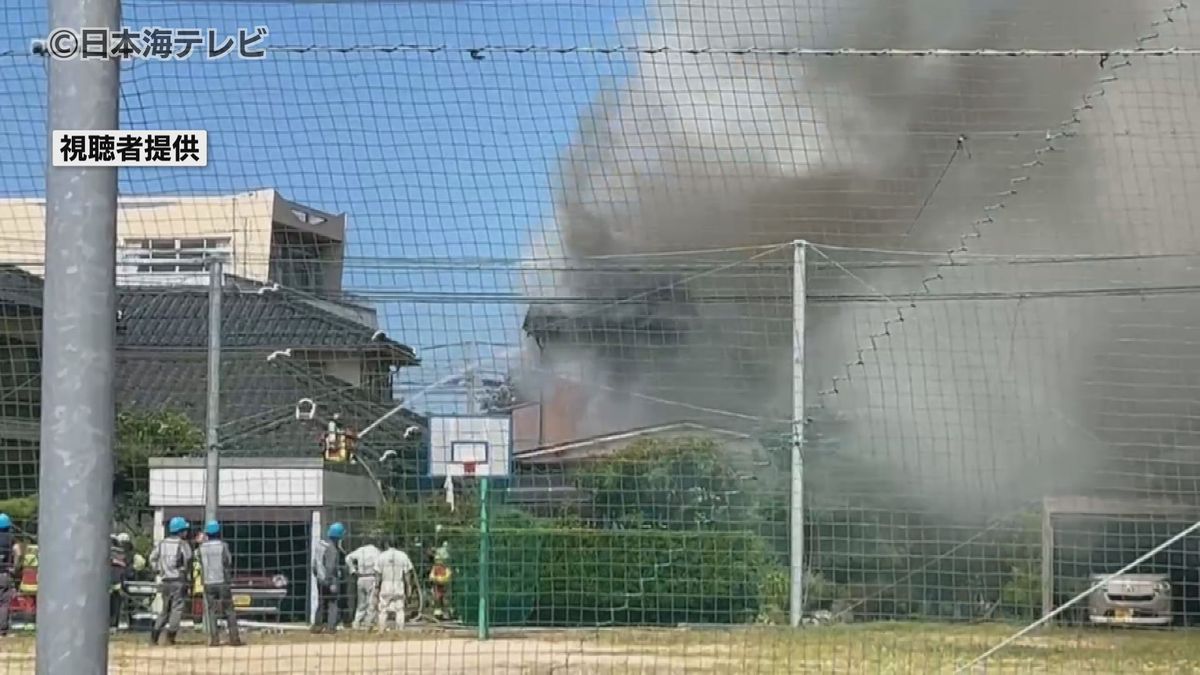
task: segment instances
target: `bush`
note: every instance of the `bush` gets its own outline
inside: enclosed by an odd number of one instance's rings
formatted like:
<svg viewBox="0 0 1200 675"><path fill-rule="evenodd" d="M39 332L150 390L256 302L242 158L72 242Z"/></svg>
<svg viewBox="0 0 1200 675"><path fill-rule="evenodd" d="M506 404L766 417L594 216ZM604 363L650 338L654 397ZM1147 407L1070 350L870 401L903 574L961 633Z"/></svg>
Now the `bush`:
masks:
<svg viewBox="0 0 1200 675"><path fill-rule="evenodd" d="M491 533L491 624L500 625L532 624L566 626L676 624L681 623L744 623L754 621L759 614L771 567L768 551L761 538L751 533L644 530L623 531L552 527L535 529L498 527ZM478 530L456 529L449 532L455 573L452 591L456 612L468 623L478 619Z"/></svg>
<svg viewBox="0 0 1200 675"><path fill-rule="evenodd" d="M756 515L754 495L743 490L745 483L729 466L729 459L712 439L698 438L645 439L634 442L611 457L589 463L577 469L572 476L575 486L592 497L590 507L593 519L603 526L636 529L647 527L675 530L704 530L734 527L740 529Z"/></svg>
<svg viewBox="0 0 1200 675"><path fill-rule="evenodd" d="M765 570L761 577L759 598L760 602L759 613L755 620L759 623L772 624L782 624L787 621L790 604L790 570L782 565L772 565Z"/></svg>
<svg viewBox="0 0 1200 675"><path fill-rule="evenodd" d="M0 513L6 513L18 524L23 523L27 525L36 518L38 506L37 495L33 495L24 497L0 500Z"/></svg>
<svg viewBox="0 0 1200 675"><path fill-rule="evenodd" d="M1032 565L1027 564L1022 566L1013 568L1011 572L1011 580L1004 584L1001 590L999 607L1003 616L1020 619L1032 619L1040 615L1042 586L1040 570Z"/></svg>

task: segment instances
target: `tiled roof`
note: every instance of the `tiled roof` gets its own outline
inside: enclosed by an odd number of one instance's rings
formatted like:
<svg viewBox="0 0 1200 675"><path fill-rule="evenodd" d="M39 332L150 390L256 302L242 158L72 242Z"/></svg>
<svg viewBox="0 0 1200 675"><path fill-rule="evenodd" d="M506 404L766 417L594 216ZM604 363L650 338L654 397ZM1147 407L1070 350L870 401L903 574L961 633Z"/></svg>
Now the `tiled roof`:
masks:
<svg viewBox="0 0 1200 675"><path fill-rule="evenodd" d="M0 304L9 305L14 305L36 309L40 309L42 305L42 296L43 282L41 278L14 266L6 265L0 265Z"/></svg>
<svg viewBox="0 0 1200 675"><path fill-rule="evenodd" d="M644 302L605 306L587 306L565 310L557 306L534 305L527 312L521 328L526 334L538 340L631 346L643 344L661 344L675 341L690 328L696 317L694 309L681 305L659 304Z"/></svg>
<svg viewBox="0 0 1200 675"><path fill-rule="evenodd" d="M303 367L280 362L269 362L262 353L235 353L222 358L220 416L224 451L232 455L257 456L296 456L318 452L318 440L323 430L320 419L338 411L349 428L362 429L391 409L394 403L369 400L348 384L310 373ZM207 362L203 355L127 353L118 353L118 401L121 406L141 410L169 409L185 414L198 425L204 425L207 393ZM404 447L403 434L407 426L420 420L409 412L390 417L366 438L359 451L375 458L390 449L401 451ZM294 418L295 405L303 398L310 398L318 405L318 421L301 421Z"/></svg>
<svg viewBox="0 0 1200 675"><path fill-rule="evenodd" d="M266 350L307 349L367 351L396 365L413 365L416 361L414 350L387 337L370 327L342 317L304 302L288 291L267 289L257 285L230 283L222 298L222 347L230 349L258 348ZM119 308L121 312L118 339L120 346L128 348L183 349L203 349L208 342L208 289L195 287L124 287L119 290Z"/></svg>
<svg viewBox="0 0 1200 675"><path fill-rule="evenodd" d="M221 368L221 433L226 452L235 455L306 455L317 452L321 423L297 421L293 415L297 401L306 397L318 403L318 418L339 411L349 428L362 428L393 408L392 401L373 399L368 392L304 368L302 359L266 359L276 350L347 350L366 358L383 359L400 366L417 362L411 349L379 335L373 328L320 309L283 290L255 292L261 286L233 279L223 299L223 344ZM171 409L187 415L199 426L204 425L207 390L207 290L202 288L119 288L120 317L117 356L117 398L119 407L144 410ZM403 440L404 429L421 419L405 410L383 422L359 447L365 457L377 457L388 450L396 450L410 470L416 466L410 443ZM0 266L0 306L41 308L42 279L10 266ZM25 385L32 393L41 389L36 377Z"/></svg>

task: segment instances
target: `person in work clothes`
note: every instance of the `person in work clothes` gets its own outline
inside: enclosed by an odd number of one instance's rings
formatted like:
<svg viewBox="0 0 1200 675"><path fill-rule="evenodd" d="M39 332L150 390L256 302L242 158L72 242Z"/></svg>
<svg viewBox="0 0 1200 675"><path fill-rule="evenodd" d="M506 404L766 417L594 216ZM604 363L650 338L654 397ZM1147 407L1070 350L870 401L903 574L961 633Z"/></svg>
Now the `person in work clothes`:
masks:
<svg viewBox="0 0 1200 675"><path fill-rule="evenodd" d="M429 580L432 586L433 596L432 600L434 608L433 618L438 621L450 618L452 606L450 599L450 584L453 574L450 564L450 553L448 543L444 541L432 551L433 564L430 571Z"/></svg>
<svg viewBox="0 0 1200 675"><path fill-rule="evenodd" d="M19 551L12 529L11 517L4 513L0 513L0 637L6 637L10 629L10 621L11 607L17 592L14 572L17 566Z"/></svg>
<svg viewBox="0 0 1200 675"><path fill-rule="evenodd" d="M369 629L373 626L376 619L376 604L378 600L378 576L376 565L380 552L375 545L368 543L352 551L345 559L350 572L356 579L356 607L352 627L356 629L362 628Z"/></svg>
<svg viewBox="0 0 1200 675"><path fill-rule="evenodd" d="M410 577L415 577L415 567L407 554L396 548L392 542L388 542L385 551L378 556L376 567L379 577L379 632L385 632L391 623L390 616L394 614L397 627L403 630L406 620L405 599Z"/></svg>
<svg viewBox="0 0 1200 675"><path fill-rule="evenodd" d="M150 635L151 643L157 645L164 629L169 644L174 644L188 596L192 558L192 549L184 539L190 524L183 518L176 516L170 520L168 526L168 536L157 544L150 556L149 562L159 578L162 608L155 622Z"/></svg>
<svg viewBox="0 0 1200 675"><path fill-rule="evenodd" d="M204 532L207 539L198 547L197 556L200 563L200 574L203 586L205 606L205 621L209 631L209 646L219 646L219 637L218 619L225 619L231 646L242 646L231 588L231 578L232 556L228 545L220 538L221 530L219 522L214 520L206 523Z"/></svg>
<svg viewBox="0 0 1200 675"><path fill-rule="evenodd" d="M312 623L312 633L319 633L323 631L336 632L338 623L339 585L342 563L342 552L338 545L345 535L345 527L341 522L335 522L328 528L326 537L318 542L315 548L312 566L317 583L318 597L318 607ZM326 623L321 623L323 615Z"/></svg>

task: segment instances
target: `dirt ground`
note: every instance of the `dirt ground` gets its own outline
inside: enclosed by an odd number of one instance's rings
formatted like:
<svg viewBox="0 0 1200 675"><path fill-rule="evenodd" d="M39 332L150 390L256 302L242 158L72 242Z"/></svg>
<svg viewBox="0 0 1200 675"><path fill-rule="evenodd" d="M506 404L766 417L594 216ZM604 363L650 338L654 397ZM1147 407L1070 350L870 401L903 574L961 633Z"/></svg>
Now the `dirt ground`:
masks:
<svg viewBox="0 0 1200 675"><path fill-rule="evenodd" d="M115 675L225 675L420 673L424 675L470 673L522 674L581 673L859 673L903 674L950 673L1016 630L1011 625L953 626L918 624L869 624L806 629L796 632L772 628L738 629L683 629L540 631L499 631L487 642L479 642L470 631L433 632L417 629L383 637L346 632L333 636L311 636L306 633L251 634L249 647L208 649L198 634L188 635L176 647L150 647L142 637L120 636L111 643L109 672ZM1027 637L999 653L974 673L1200 673L1200 636L1190 632L1080 629L1046 631ZM21 637L0 642L0 675L33 672L33 637Z"/></svg>

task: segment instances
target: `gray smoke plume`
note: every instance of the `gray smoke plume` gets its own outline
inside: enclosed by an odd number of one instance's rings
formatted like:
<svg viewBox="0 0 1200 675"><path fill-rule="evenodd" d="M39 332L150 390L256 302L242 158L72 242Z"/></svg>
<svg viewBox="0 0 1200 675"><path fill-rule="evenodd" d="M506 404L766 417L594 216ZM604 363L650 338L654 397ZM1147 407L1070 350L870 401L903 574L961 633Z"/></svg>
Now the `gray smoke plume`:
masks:
<svg viewBox="0 0 1200 675"><path fill-rule="evenodd" d="M740 249L802 239L818 244L919 251L952 250L986 213L996 217L966 244L976 253L1030 254L1193 251L1191 173L1172 146L1193 142L1164 137L1195 125L1196 85L1187 64L1142 61L1113 71L1124 58L1048 58L799 56L672 53L641 55L631 76L588 111L563 161L552 233L534 251L549 260L526 281L541 342L531 374L560 375L586 384L593 395L578 412L587 432L611 431L672 419L701 419L717 426L746 427L791 418L791 250L760 254ZM934 257L909 257L925 265L855 268L853 278L810 251L810 294L888 294L896 304L811 301L806 322L806 401L821 406L815 426L838 436L840 453L881 468L896 491L938 508L981 512L1050 492L1080 488L1118 452L1143 456L1176 446L1197 395L1190 390L1154 425L1130 412L1192 383L1166 381L1159 362L1134 364L1187 332L1187 299L1130 300L1110 297L925 302L909 309L907 296L938 271L931 292L1013 292L1135 286L1187 278L1187 269L1129 263L938 268ZM1178 43L1177 26L1150 28L1168 5L1152 0L677 0L660 2L637 44L682 49L791 48L1101 49L1135 47L1137 38L1160 30L1160 43ZM909 318L849 368L899 307ZM897 257L827 252L842 265ZM1072 137L1046 139L1077 113ZM1128 327L1152 322L1155 342ZM734 248L738 251L664 255L670 252ZM1139 371L1140 389L1120 367ZM838 394L820 396L839 376ZM1113 428L1115 413L1135 415Z"/></svg>

